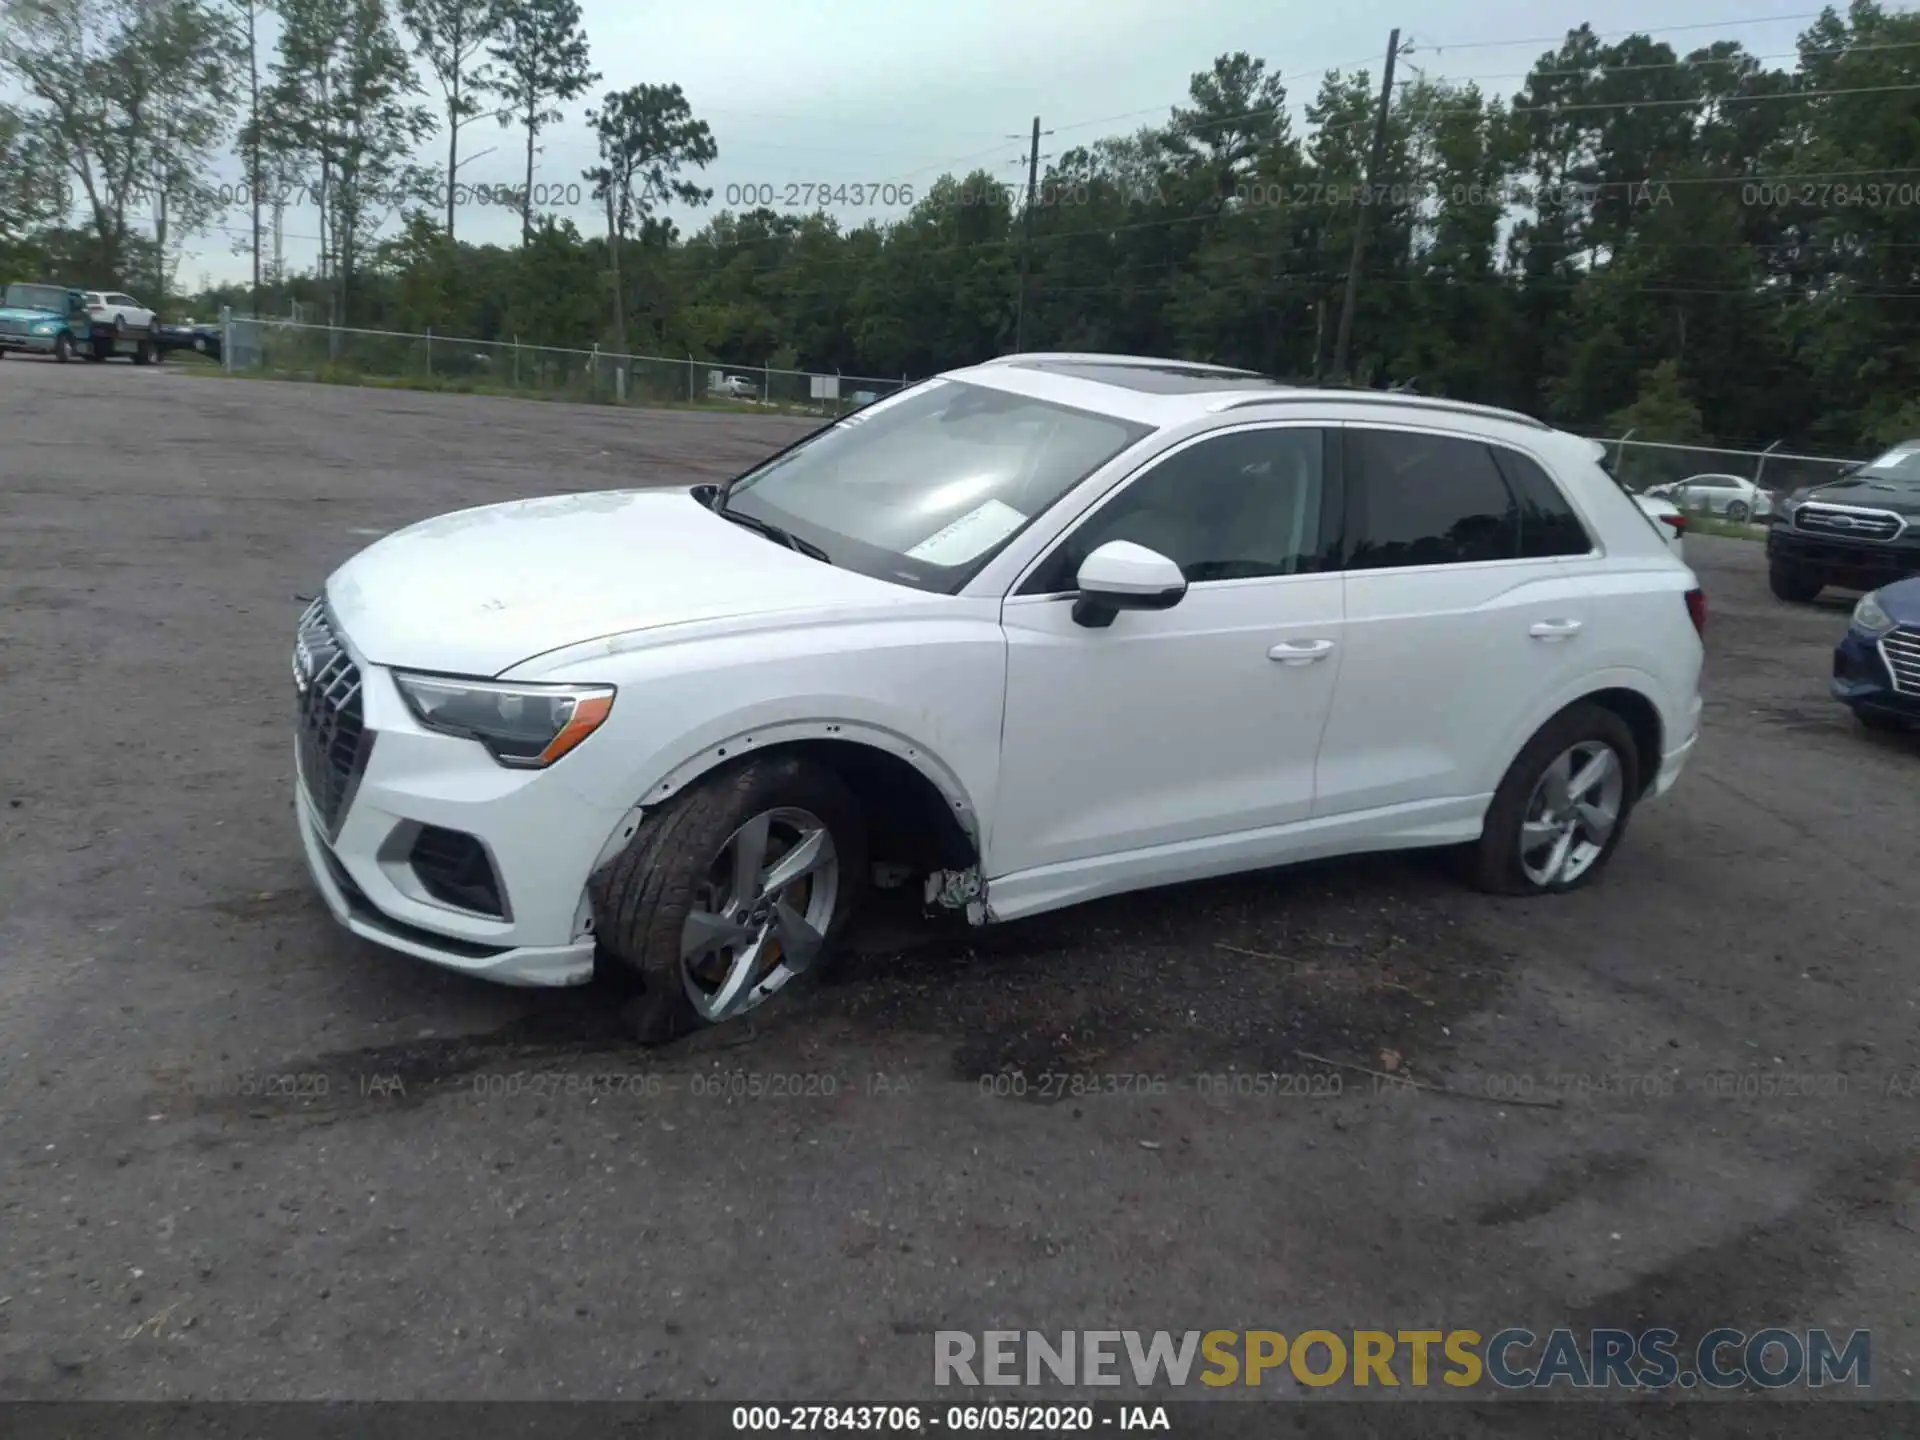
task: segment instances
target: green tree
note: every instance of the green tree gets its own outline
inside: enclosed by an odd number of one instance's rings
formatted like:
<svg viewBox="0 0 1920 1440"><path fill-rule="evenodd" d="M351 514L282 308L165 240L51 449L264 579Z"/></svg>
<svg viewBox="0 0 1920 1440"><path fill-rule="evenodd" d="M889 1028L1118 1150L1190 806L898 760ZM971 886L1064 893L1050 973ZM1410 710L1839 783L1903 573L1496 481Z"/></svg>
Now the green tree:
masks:
<svg viewBox="0 0 1920 1440"><path fill-rule="evenodd" d="M229 35L202 0L0 0L0 76L16 84L27 100L20 120L38 155L55 163L73 184L91 234L85 268L113 284L132 284L155 247L131 232L139 211L161 186L163 246L165 201L196 205L224 120L219 100L229 59Z"/></svg>
<svg viewBox="0 0 1920 1440"><path fill-rule="evenodd" d="M563 118L559 104L585 94L601 77L589 65L589 48L577 0L500 0L495 37L487 52L503 67L497 89L504 106L499 117L503 126L518 121L526 131L525 189L521 198L523 246L532 234L536 207L534 184L537 137L542 128Z"/></svg>
<svg viewBox="0 0 1920 1440"><path fill-rule="evenodd" d="M1699 443L1705 434L1702 416L1679 374L1677 361L1664 360L1640 373L1638 394L1633 402L1608 417L1608 428L1614 435L1633 431L1635 439L1675 444Z"/></svg>
<svg viewBox="0 0 1920 1440"><path fill-rule="evenodd" d="M455 236L461 130L485 113L483 101L495 88L499 76L484 51L500 30L501 12L496 0L400 0L401 19L413 41L414 54L423 61L442 91L448 147L445 177L445 230L449 240Z"/></svg>
<svg viewBox="0 0 1920 1440"><path fill-rule="evenodd" d="M680 86L642 84L608 94L598 109L588 111L587 119L596 137L601 163L582 172L593 184L593 196L606 205L615 351L627 354L626 318L627 301L621 280L620 259L623 239L637 222L647 222L659 205L675 200L690 206L705 205L713 192L679 176L684 167L705 168L719 154L707 123L694 118Z"/></svg>
<svg viewBox="0 0 1920 1440"><path fill-rule="evenodd" d="M355 272L363 252L391 212L428 192L429 179L410 159L414 147L433 130L431 113L411 100L420 87L381 0L282 0L283 27L272 95L273 147L310 165L317 174L323 265L331 281L331 306L339 324L351 323Z"/></svg>

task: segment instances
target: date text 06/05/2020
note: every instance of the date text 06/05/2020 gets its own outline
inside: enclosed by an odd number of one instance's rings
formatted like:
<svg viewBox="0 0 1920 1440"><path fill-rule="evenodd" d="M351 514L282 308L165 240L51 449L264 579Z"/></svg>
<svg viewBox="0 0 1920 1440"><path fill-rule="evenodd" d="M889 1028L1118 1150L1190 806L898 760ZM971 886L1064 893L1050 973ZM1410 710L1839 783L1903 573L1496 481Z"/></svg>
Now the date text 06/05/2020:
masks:
<svg viewBox="0 0 1920 1440"><path fill-rule="evenodd" d="M911 1434L930 1432L1022 1432L1049 1435L1107 1430L1168 1432L1173 1428L1164 1405L964 1405L942 1406L857 1404L849 1405L735 1405L730 1416L733 1431L789 1434L850 1431Z"/></svg>

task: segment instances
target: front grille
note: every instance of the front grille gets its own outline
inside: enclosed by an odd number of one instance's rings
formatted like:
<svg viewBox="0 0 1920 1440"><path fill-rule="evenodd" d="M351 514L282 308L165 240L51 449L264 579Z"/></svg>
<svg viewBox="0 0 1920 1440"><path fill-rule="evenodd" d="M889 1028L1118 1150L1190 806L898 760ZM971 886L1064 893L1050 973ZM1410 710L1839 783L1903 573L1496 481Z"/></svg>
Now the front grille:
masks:
<svg viewBox="0 0 1920 1440"><path fill-rule="evenodd" d="M23 335L27 333L28 327L26 322L8 319L0 319L0 333Z"/></svg>
<svg viewBox="0 0 1920 1440"><path fill-rule="evenodd" d="M363 727L361 675L340 641L323 596L304 613L297 628L292 660L296 692L296 717L300 776L330 841L336 838L371 752L374 735Z"/></svg>
<svg viewBox="0 0 1920 1440"><path fill-rule="evenodd" d="M1849 539L1888 541L1898 537L1905 525L1900 515L1885 511L1848 510L1837 507L1809 503L1800 507L1793 518L1795 528L1814 534Z"/></svg>
<svg viewBox="0 0 1920 1440"><path fill-rule="evenodd" d="M1879 649L1888 667L1894 689L1903 694L1920 695L1920 628L1900 627L1881 638Z"/></svg>
<svg viewBox="0 0 1920 1440"><path fill-rule="evenodd" d="M409 863L427 894L445 904L498 919L508 918L499 880L484 845L470 833L434 826L421 826L409 851Z"/></svg>

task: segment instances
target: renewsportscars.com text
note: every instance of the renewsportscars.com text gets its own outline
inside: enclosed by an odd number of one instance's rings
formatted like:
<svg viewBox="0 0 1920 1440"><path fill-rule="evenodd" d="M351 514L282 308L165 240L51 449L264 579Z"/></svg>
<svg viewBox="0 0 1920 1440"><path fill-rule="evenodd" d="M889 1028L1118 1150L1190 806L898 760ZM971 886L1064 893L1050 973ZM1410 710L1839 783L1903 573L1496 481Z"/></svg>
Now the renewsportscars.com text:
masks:
<svg viewBox="0 0 1920 1440"><path fill-rule="evenodd" d="M1015 1386L1026 1385L1220 1387L1298 1384L1317 1388L1345 1384L1373 1389L1494 1386L1505 1389L1693 1388L1871 1386L1871 1334L1858 1329L1841 1336L1823 1329L1714 1329L1687 1346L1673 1328L1595 1329L1582 1336L1565 1327L1541 1334L1514 1326L1487 1333L1471 1330L1241 1331L937 1331L934 1335L934 1379L937 1386Z"/></svg>

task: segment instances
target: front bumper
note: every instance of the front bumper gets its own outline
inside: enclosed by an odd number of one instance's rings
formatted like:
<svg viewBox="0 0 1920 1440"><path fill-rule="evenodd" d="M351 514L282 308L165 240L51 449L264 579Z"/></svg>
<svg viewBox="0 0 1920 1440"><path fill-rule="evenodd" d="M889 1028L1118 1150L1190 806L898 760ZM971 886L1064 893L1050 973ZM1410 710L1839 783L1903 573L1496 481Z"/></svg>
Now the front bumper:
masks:
<svg viewBox="0 0 1920 1440"><path fill-rule="evenodd" d="M359 663L366 728L376 738L331 834L304 780L294 780L297 825L313 881L339 923L369 941L456 971L505 984L542 987L583 984L592 978L595 948L585 887L626 813L599 809L545 771L511 770L496 764L477 743L426 731L414 723L385 668ZM491 864L501 902L497 916L436 900L410 858L409 842L425 826L474 837Z"/></svg>
<svg viewBox="0 0 1920 1440"><path fill-rule="evenodd" d="M1770 525L1765 548L1771 563L1819 575L1824 582L1850 589L1871 590L1920 572L1920 545L1907 538L1891 543L1856 542L1812 536L1796 531L1780 520Z"/></svg>
<svg viewBox="0 0 1920 1440"><path fill-rule="evenodd" d="M9 333L0 333L0 350L19 351L31 353L51 354L55 348L57 335L28 335Z"/></svg>
<svg viewBox="0 0 1920 1440"><path fill-rule="evenodd" d="M1896 688L1881 642L1849 628L1835 649L1830 689L1834 698L1854 709L1912 721L1920 722L1920 690Z"/></svg>

